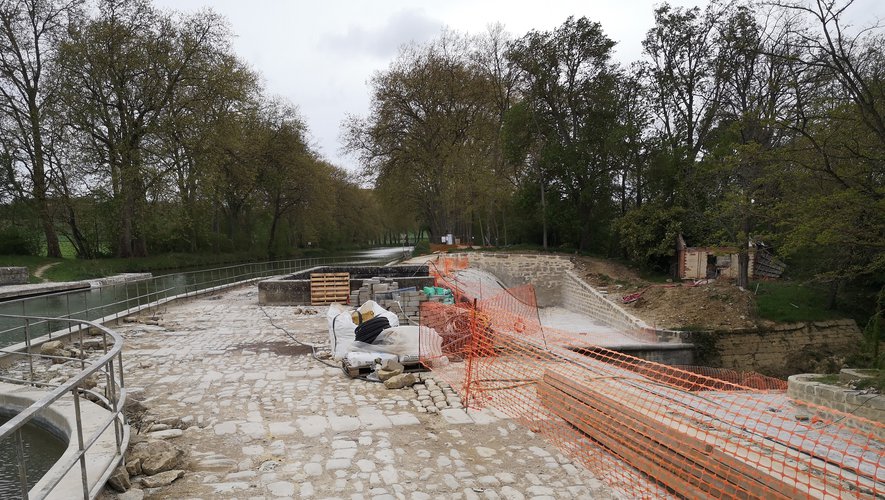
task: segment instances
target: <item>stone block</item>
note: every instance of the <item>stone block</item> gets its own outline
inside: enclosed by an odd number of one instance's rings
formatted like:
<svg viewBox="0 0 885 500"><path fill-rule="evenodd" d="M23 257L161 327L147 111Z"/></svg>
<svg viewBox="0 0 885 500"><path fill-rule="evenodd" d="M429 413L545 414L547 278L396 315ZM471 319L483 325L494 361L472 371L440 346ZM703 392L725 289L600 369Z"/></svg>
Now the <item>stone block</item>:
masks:
<svg viewBox="0 0 885 500"><path fill-rule="evenodd" d="M27 284L29 279L28 269L25 267L0 267L0 286Z"/></svg>

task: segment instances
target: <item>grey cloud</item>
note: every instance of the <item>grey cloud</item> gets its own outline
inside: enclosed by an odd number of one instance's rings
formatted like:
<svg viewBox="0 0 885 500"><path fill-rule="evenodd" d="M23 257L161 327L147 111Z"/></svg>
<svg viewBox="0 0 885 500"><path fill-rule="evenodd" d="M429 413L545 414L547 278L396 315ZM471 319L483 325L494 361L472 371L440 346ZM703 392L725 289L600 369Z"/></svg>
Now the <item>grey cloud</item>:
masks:
<svg viewBox="0 0 885 500"><path fill-rule="evenodd" d="M433 38L438 35L444 24L440 21L427 17L421 12L413 10L405 10L399 12L388 19L385 25L376 29L366 29L362 27L351 25L344 35L335 35L326 37L320 44L322 48L327 48L349 54L362 53L381 58L388 59L396 55L398 50L401 45L414 41L419 43Z"/></svg>

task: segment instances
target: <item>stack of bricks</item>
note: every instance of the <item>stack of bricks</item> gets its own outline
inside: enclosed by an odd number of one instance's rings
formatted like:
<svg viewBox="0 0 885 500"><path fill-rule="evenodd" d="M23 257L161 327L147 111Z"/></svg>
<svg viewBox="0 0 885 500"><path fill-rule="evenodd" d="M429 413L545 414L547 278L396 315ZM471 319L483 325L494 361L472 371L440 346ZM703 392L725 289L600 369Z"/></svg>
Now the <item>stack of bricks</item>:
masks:
<svg viewBox="0 0 885 500"><path fill-rule="evenodd" d="M379 277L374 277L370 279L363 280L361 287L357 290L352 290L349 297L349 304L357 308L368 300L376 300L376 294L388 293L398 289L398 283L391 278Z"/></svg>
<svg viewBox="0 0 885 500"><path fill-rule="evenodd" d="M420 304L429 300L437 302L443 302L443 296L432 296L428 298L423 291L407 290L399 290L397 282L391 278L375 277L364 281L358 290L353 290L350 295L350 306L358 307L369 300L374 300L382 307L396 314L402 325L415 324L419 323Z"/></svg>
<svg viewBox="0 0 885 500"><path fill-rule="evenodd" d="M402 325L415 324L419 324L419 318L420 304L427 300L425 293L418 291L400 291L392 294L392 298L382 299L378 301L379 305L392 312L396 313Z"/></svg>

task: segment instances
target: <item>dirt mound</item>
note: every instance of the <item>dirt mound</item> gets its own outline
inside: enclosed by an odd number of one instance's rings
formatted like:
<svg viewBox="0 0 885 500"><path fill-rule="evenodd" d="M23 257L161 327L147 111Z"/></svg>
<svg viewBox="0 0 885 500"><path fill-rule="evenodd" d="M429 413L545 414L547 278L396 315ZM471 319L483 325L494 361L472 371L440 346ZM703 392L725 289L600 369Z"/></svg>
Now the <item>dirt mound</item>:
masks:
<svg viewBox="0 0 885 500"><path fill-rule="evenodd" d="M682 328L722 330L755 327L755 304L751 292L741 290L730 283L719 281L703 285L689 286L678 284L663 286L653 286L645 290L637 301L624 305L626 310L639 317L651 325L667 329ZM618 296L611 299L617 300Z"/></svg>
<svg viewBox="0 0 885 500"><path fill-rule="evenodd" d="M589 284L599 290L607 292L610 300L623 306L629 312L649 324L660 328L677 329L729 330L756 326L755 302L750 292L743 292L726 279L694 287L689 283L652 283L642 279L637 271L617 262L600 258L579 256L574 258L575 271ZM622 304L622 297L639 293L640 299L629 304Z"/></svg>

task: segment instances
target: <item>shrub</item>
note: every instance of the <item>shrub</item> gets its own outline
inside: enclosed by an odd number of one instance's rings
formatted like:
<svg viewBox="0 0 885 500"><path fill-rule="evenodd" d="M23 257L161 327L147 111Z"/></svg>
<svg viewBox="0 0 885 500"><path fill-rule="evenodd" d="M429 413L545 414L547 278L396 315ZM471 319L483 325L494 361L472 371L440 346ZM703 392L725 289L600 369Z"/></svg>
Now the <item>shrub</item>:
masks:
<svg viewBox="0 0 885 500"><path fill-rule="evenodd" d="M40 250L40 244L39 237L20 228L12 227L8 227L0 230L0 255L38 255Z"/></svg>
<svg viewBox="0 0 885 500"><path fill-rule="evenodd" d="M412 252L412 256L426 255L430 253L430 248L428 240L419 240L415 245Z"/></svg>

